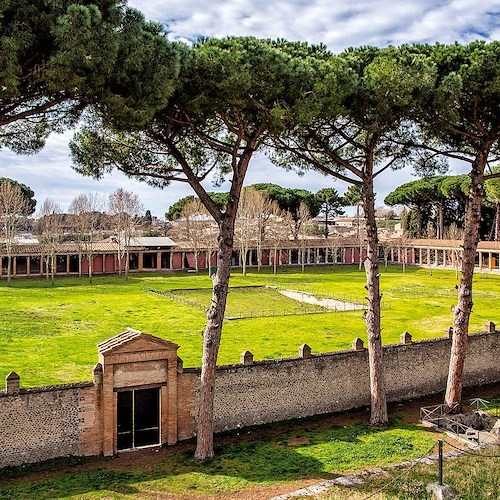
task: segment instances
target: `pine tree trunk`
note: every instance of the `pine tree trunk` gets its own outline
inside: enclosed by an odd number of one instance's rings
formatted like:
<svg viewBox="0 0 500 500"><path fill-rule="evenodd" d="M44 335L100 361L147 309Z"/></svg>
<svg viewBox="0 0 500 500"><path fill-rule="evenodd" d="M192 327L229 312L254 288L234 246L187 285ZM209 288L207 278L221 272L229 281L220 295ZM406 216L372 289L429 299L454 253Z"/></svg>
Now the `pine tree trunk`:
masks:
<svg viewBox="0 0 500 500"><path fill-rule="evenodd" d="M488 142L477 155L473 163L470 175L471 183L467 208L464 232L462 272L458 293L458 302L453 313L453 333L448 378L445 399L446 408L451 408L454 403L460 402L462 394L462 378L466 354L468 329L470 316L473 305L472 296L472 288L475 259L479 237L479 232L481 217L481 206L485 195L484 190L484 170L491 146Z"/></svg>
<svg viewBox="0 0 500 500"><path fill-rule="evenodd" d="M437 239L443 239L444 235L444 209L443 204L442 202L438 202L438 213L437 234Z"/></svg>
<svg viewBox="0 0 500 500"><path fill-rule="evenodd" d="M378 257L378 235L375 216L375 200L373 188L373 180L371 176L367 176L364 181L363 191L364 215L367 237L367 257L365 261L365 268L367 283L366 287L368 292L368 309L365 315L367 329L371 400L371 414L370 421L371 425L386 425L388 420L384 374L383 357L380 320L381 302Z"/></svg>
<svg viewBox="0 0 500 500"><path fill-rule="evenodd" d="M195 458L201 460L213 457L213 420L214 394L217 356L220 344L222 328L229 284L233 243L233 228L234 222L224 218L220 226L217 273L213 276L213 291L211 305L207 313L207 322L203 337L203 349L201 379L199 401L199 410L197 424L197 443Z"/></svg>

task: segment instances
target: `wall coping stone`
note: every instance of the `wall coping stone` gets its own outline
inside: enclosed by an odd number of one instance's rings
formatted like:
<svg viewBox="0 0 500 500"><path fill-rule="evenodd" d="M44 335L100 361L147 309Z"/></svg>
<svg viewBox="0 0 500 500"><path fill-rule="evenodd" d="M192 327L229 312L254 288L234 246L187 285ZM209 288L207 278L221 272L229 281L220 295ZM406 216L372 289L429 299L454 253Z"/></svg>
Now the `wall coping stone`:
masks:
<svg viewBox="0 0 500 500"><path fill-rule="evenodd" d="M40 386L20 389L16 395L11 394L4 391L0 391L0 397L8 397L17 396L25 394L32 394L48 392L61 391L82 388L91 387L95 386L93 381L83 381L85 382L80 382L61 384L44 386Z"/></svg>
<svg viewBox="0 0 500 500"><path fill-rule="evenodd" d="M354 356L362 356L364 357L368 355L367 349L359 350L347 349L343 350L311 354L311 358L305 358L298 356L283 358L258 360L254 361L252 365L243 365L240 363L236 363L224 365L217 365L216 371L249 370L263 366L267 366L271 367L279 364L298 363L296 362L307 363L322 358L326 359L334 357L341 359ZM52 385L20 389L18 395L45 392L75 389L80 388L91 387L95 385L93 381L86 381L82 382ZM447 337L438 337L440 338L425 339L414 341L410 344L406 344L396 343L383 345L383 350L389 351L394 350L416 349L420 345L446 342L451 343L451 339ZM476 337L496 335L500 337L500 329L494 332L496 333L478 332L469 333L467 337ZM182 369L182 373L189 374L201 374L201 367L190 367ZM0 390L0 397L10 397L13 395Z"/></svg>

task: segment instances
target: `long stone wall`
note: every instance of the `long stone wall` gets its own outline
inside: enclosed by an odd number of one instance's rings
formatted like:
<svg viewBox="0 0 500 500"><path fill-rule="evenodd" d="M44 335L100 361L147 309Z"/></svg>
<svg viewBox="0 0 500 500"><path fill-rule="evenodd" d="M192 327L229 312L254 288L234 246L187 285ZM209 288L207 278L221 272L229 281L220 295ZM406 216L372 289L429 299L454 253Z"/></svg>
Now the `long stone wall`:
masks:
<svg viewBox="0 0 500 500"><path fill-rule="evenodd" d="M310 355L308 349L303 349L303 357L252 362L251 355L244 358L245 364L218 367L215 397L215 427L217 432L248 426L345 410L369 404L368 352L357 344L356 350ZM0 393L0 467L44 460L61 456L76 455L95 455L105 452L106 430L116 425L113 414L102 410L103 386L102 368L98 364L94 370L94 382L18 390L16 375L12 380L11 391ZM447 338L413 342L406 338L406 343L384 346L384 357L388 397L389 401L398 401L439 392L445 389L451 341ZM494 325L491 332L470 335L464 377L464 386L476 386L500 381L500 331L494 331ZM200 372L197 368L183 370L179 363L176 370L175 389L167 393L177 396L177 411L175 415L177 441L187 439L194 435ZM172 412L168 410L161 425L167 426L173 422ZM175 442L175 436L170 436L168 443ZM130 370L139 368L132 364Z"/></svg>
<svg viewBox="0 0 500 500"><path fill-rule="evenodd" d="M250 366L235 365L218 368L215 396L215 426L218 431L306 416L341 411L370 404L368 356L367 349L357 351L347 351L314 355L309 358L296 358L256 362ZM451 340L444 338L411 343L384 346L384 358L388 401L399 401L439 392L445 389L448 369ZM464 386L473 386L500 381L500 332L470 335L465 367Z"/></svg>
<svg viewBox="0 0 500 500"><path fill-rule="evenodd" d="M40 461L68 455L91 455L100 453L99 441L92 435L92 431L97 429L95 392L93 382L74 384L23 390L16 394L0 393L0 467Z"/></svg>

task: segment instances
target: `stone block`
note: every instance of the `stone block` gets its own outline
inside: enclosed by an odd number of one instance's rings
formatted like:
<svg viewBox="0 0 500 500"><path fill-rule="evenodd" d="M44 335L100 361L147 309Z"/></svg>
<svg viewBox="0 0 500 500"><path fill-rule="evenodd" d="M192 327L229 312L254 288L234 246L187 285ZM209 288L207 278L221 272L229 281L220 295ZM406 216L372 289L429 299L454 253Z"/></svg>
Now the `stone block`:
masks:
<svg viewBox="0 0 500 500"><path fill-rule="evenodd" d="M301 344L303 345L299 346L299 357L304 358L310 358L311 356L311 347L306 344Z"/></svg>
<svg viewBox="0 0 500 500"><path fill-rule="evenodd" d="M364 349L364 345L363 340L359 338L355 338L352 342L352 349L358 351L358 350L362 350Z"/></svg>
<svg viewBox="0 0 500 500"><path fill-rule="evenodd" d="M246 366L251 365L253 365L253 354L249 351L247 350L240 354L240 363Z"/></svg>
<svg viewBox="0 0 500 500"><path fill-rule="evenodd" d="M491 322L486 323L485 327L485 331L488 333L495 333L496 329L496 327L495 323Z"/></svg>
<svg viewBox="0 0 500 500"><path fill-rule="evenodd" d="M103 369L102 364L98 363L94 366L93 371L93 380L95 385L102 385L103 379Z"/></svg>
<svg viewBox="0 0 500 500"><path fill-rule="evenodd" d="M411 344L412 342L412 335L408 332L404 331L400 336L400 342L403 344Z"/></svg>
<svg viewBox="0 0 500 500"><path fill-rule="evenodd" d="M6 377L6 392L9 394L16 394L19 392L20 384L20 379L19 375L15 372L10 372Z"/></svg>

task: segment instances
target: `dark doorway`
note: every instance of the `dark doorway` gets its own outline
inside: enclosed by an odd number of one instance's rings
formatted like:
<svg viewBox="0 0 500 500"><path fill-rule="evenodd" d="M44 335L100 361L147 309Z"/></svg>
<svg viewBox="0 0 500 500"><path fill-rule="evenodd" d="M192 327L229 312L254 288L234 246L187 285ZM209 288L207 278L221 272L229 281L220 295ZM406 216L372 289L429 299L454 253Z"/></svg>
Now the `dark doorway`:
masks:
<svg viewBox="0 0 500 500"><path fill-rule="evenodd" d="M160 388L146 389L117 392L117 449L122 450L160 444Z"/></svg>

